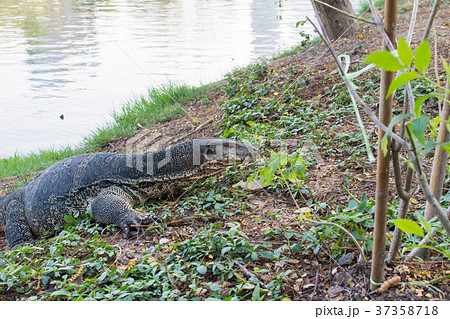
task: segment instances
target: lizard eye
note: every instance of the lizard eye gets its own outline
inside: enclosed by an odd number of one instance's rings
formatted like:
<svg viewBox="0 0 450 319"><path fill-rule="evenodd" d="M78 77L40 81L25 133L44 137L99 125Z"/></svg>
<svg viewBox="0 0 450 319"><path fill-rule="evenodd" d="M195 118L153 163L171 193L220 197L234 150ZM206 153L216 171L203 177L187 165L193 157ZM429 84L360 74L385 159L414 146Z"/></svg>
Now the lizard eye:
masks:
<svg viewBox="0 0 450 319"><path fill-rule="evenodd" d="M209 160L210 158L211 160L213 156L217 154L216 153L215 149L211 147L207 147L204 152L205 158Z"/></svg>

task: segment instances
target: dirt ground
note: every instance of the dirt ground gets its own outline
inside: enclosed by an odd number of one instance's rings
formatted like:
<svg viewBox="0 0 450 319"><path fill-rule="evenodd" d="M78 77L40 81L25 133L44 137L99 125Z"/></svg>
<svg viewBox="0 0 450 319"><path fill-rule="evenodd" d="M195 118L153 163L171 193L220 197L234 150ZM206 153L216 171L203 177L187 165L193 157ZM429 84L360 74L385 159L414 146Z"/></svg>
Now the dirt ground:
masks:
<svg viewBox="0 0 450 319"><path fill-rule="evenodd" d="M295 300L441 300L437 293L430 293L427 289L409 285L410 280L426 280L450 274L450 263L443 261L417 262L399 262L387 268L387 279L397 275L401 276L401 283L382 294L369 290L370 262L363 264L352 261L348 264L339 265L324 252L316 255L304 253L286 261L282 268L296 270L285 281L290 296ZM217 136L220 132L216 127L223 119L219 104L226 97L218 90L212 90L207 97L209 103L198 102L190 104L184 115L158 124L152 128L143 130L130 139L122 139L114 141L105 146L104 151L113 152L125 152L130 150L130 144L134 151L143 149L156 150L193 138ZM328 201L344 205L348 200L348 195L342 188L344 175L351 175L353 183L349 191L358 199L365 191L372 199L375 187L375 164L367 165L356 162L343 166L337 165L343 161L338 155L331 157L323 153L321 166L310 170L308 185L314 192L316 201ZM328 103L323 93L326 89L341 81L333 61L324 44L320 44L294 55L279 59L269 63L269 68L277 72L282 72L292 66L298 67L299 75L309 71L312 75L300 98L317 102L319 106ZM293 203L266 192L255 192L250 204L254 207L254 215L236 217L244 227L248 236L254 241L263 240L262 235L265 230L274 226L269 224L254 224L253 219L270 211L293 211ZM195 229L204 225L204 221L194 220L190 222L169 227L164 236L140 237L134 240L124 240L119 232L108 239L121 247L123 264L139 255L143 246L157 243L164 237L179 241L187 238ZM352 61L361 61L365 56L381 47L381 40L375 27L365 24L352 39L339 39L334 45L337 52L351 54ZM449 61L450 56L449 25L450 7L444 4L436 17L435 30L438 38L437 54ZM429 14L428 8L420 8L413 45L418 44ZM411 11L399 14L398 25L398 36L405 36L408 30ZM0 181L0 192L6 190L18 180L13 178ZM450 298L449 279L436 286L446 294L446 300ZM358 127L349 120L349 124L341 129L358 131ZM0 250L6 250L4 234L0 234ZM431 48L434 48L434 30L430 37ZM370 125L366 129L375 133L376 127ZM286 223L292 216L281 215ZM336 75L331 79L326 79L329 74ZM250 263L245 266L250 269L254 264Z"/></svg>

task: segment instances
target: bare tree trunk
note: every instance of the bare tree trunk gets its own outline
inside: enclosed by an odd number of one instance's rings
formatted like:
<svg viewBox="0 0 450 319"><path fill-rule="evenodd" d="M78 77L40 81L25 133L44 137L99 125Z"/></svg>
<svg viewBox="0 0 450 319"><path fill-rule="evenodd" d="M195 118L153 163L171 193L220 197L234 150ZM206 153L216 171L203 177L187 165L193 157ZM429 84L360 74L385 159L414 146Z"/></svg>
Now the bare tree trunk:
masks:
<svg viewBox="0 0 450 319"><path fill-rule="evenodd" d="M386 250L385 244L386 234L387 212L389 192L390 139L388 139L388 152L385 156L382 150L380 143L384 136L384 132L380 127L378 135L377 181L376 190L375 222L373 236L373 249L371 275L371 289L377 289L377 283L382 283L384 280L384 262ZM394 77L394 72L388 72L383 70L381 80L379 118L382 123L387 126L391 122L392 116L392 107L393 97L392 93L387 99L386 97L388 89ZM397 11L397 0L386 0L385 9L384 28L391 42L394 43L396 39Z"/></svg>
<svg viewBox="0 0 450 319"><path fill-rule="evenodd" d="M324 28L327 34L331 40L336 40L342 37L348 37L352 36L355 30L355 24L354 20L350 17L342 14L329 6L339 9L353 15L353 10L351 4L349 0L320 0L320 2L316 2L316 6L313 6L317 14L320 18L322 22ZM328 4L328 6L323 5L319 3L322 2Z"/></svg>

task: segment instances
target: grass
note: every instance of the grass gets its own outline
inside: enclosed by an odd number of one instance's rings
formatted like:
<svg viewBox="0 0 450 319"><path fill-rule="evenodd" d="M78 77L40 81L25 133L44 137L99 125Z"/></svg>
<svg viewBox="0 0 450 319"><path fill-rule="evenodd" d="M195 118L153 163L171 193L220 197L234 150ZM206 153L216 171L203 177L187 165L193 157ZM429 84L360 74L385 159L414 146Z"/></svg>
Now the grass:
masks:
<svg viewBox="0 0 450 319"><path fill-rule="evenodd" d="M370 14L370 6L368 2L367 1L363 1L360 5L360 8L358 12L359 15L369 12ZM375 6L378 10L382 10L383 9L385 4L385 0L377 0L373 2Z"/></svg>
<svg viewBox="0 0 450 319"><path fill-rule="evenodd" d="M0 178L6 178L4 177L23 175L42 170L56 162L68 157L79 154L82 152L81 148L73 148L67 147L60 150L42 150L36 153L32 153L26 156L23 156L16 154L12 157L0 160Z"/></svg>
<svg viewBox="0 0 450 319"><path fill-rule="evenodd" d="M272 59L274 60L297 54L302 51L310 47L321 43L322 41L321 37L317 37L311 40L303 41L299 44L274 54Z"/></svg>
<svg viewBox="0 0 450 319"><path fill-rule="evenodd" d="M0 159L0 178L12 176L23 175L39 171L65 158L79 154L98 151L112 140L124 137L130 137L136 133L139 129L148 128L158 122L163 121L181 114L185 111L183 107L191 101L200 99L206 92L217 84L211 84L194 87L184 85L168 84L159 89L153 88L149 89L147 94L130 100L118 111L112 112L113 121L104 125L92 132L90 136L86 137L80 145L73 147L67 147L60 150L41 150L37 152L26 155L16 154L10 158Z"/></svg>

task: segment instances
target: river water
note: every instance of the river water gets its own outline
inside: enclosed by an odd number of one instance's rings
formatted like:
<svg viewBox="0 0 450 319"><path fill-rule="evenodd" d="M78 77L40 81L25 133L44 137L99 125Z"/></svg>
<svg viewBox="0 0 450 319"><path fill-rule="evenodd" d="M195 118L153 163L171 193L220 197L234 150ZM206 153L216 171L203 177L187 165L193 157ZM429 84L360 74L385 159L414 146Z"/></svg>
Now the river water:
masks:
<svg viewBox="0 0 450 319"><path fill-rule="evenodd" d="M111 120L110 113L134 96L144 94L149 87L157 87L170 81L194 85L217 80L237 66L243 66L256 61L260 57L271 57L273 53L297 44L302 40L295 26L296 22L313 15L309 0L285 0L281 10L276 0L41 0L0 0L0 157L7 157L16 153L25 154L38 150L77 144L95 128ZM305 25L303 31L312 32L312 27ZM354 7L358 5L359 0L353 0Z"/></svg>

